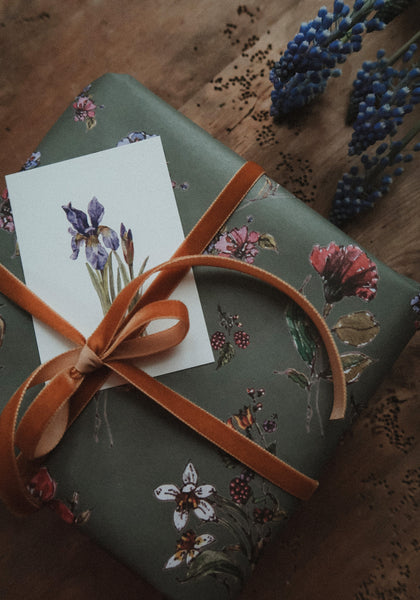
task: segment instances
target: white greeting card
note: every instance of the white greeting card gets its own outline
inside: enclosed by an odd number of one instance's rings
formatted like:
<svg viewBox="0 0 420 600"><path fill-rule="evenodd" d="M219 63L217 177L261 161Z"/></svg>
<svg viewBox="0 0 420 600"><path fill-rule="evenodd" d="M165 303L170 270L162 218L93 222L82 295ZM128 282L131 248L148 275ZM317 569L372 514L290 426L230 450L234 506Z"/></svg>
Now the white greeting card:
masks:
<svg viewBox="0 0 420 600"><path fill-rule="evenodd" d="M87 338L100 322L114 293L137 273L146 259L148 269L168 260L184 239L182 228L160 138L154 137L143 141L10 175L6 179L17 233L20 252L27 286L72 324ZM186 303L191 326L187 336L179 346L164 354L138 364L151 375L155 376L188 368L214 361L194 278L190 272L171 296ZM72 344L35 319L34 325L41 361L44 362L69 349Z"/></svg>

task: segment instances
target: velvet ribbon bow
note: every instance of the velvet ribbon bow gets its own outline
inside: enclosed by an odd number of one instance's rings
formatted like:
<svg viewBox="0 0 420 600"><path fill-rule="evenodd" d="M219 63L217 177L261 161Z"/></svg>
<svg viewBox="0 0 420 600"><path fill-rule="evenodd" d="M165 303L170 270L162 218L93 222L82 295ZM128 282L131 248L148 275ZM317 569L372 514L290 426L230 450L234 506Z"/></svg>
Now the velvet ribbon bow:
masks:
<svg viewBox="0 0 420 600"><path fill-rule="evenodd" d="M171 260L137 277L122 290L97 328L88 339L35 295L19 280L0 265L0 292L75 344L75 348L39 366L22 384L9 401L0 416L0 497L15 514L26 514L38 509L40 504L28 491L25 483L35 464L58 444L66 431L112 373L116 373L201 435L271 482L300 499L309 499L319 482L303 474L195 404L145 373L134 361L172 348L181 342L187 334L189 325L187 307L179 301L167 299L184 275L194 266L218 267L239 272L269 284L295 301L308 315L318 330L328 352L334 385L334 401L330 419L343 418L346 405L346 385L340 357L330 331L323 318L306 298L283 280L255 266L233 259L201 254L250 188L264 172L256 163L246 163L236 174L186 238ZM19 408L28 389L39 384L45 384L24 414L17 427ZM162 331L144 336L145 328L155 319L170 319L176 323ZM128 306L149 277L158 274L131 311Z"/></svg>

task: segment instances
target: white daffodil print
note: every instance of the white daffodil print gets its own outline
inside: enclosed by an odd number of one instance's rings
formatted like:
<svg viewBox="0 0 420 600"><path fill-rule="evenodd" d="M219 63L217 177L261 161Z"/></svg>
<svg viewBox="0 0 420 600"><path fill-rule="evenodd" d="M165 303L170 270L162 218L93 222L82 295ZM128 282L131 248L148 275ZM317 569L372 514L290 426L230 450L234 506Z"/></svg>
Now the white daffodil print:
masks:
<svg viewBox="0 0 420 600"><path fill-rule="evenodd" d="M180 488L173 484L164 484L154 489L154 496L159 500L175 502L174 523L180 535L175 543L175 552L164 562L163 569L167 572L178 566L181 575L176 579L180 584L206 579L210 576L231 594L240 588L247 573L254 567L263 548L272 534L277 524L285 520L286 514L271 491L269 484L244 467L242 474L230 481L228 497L221 495L214 486L206 484L198 485L198 474L191 460L185 468L182 476L183 484ZM186 528L191 510L202 521L196 528ZM233 461L228 468L237 467L237 463ZM217 536L216 531L220 531L221 537ZM251 395L256 391L249 389ZM264 388L259 389L261 395Z"/></svg>
<svg viewBox="0 0 420 600"><path fill-rule="evenodd" d="M205 534L197 535L193 530L187 530L176 543L176 552L170 557L165 566L166 569L177 567L185 560L185 561L188 566L192 560L199 554L202 548L212 543L216 539L210 534Z"/></svg>
<svg viewBox="0 0 420 600"><path fill-rule="evenodd" d="M216 521L217 518L213 506L205 500L217 491L215 487L207 484L197 486L198 479L198 475L193 463L189 461L182 475L183 485L180 490L175 484L164 484L155 489L154 493L157 499L165 501L175 501L176 505L174 513L174 523L177 530L180 531L185 527L188 521L191 509L198 518L204 521Z"/></svg>

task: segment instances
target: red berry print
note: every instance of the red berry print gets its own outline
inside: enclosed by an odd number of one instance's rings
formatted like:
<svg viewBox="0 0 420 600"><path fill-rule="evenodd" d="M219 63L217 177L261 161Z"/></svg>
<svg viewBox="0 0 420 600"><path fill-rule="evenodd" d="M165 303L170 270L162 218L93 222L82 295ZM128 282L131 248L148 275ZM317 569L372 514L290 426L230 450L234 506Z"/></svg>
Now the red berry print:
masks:
<svg viewBox="0 0 420 600"><path fill-rule="evenodd" d="M251 489L246 480L238 476L233 479L230 483L230 494L233 501L238 504L246 504L251 494Z"/></svg>
<svg viewBox="0 0 420 600"><path fill-rule="evenodd" d="M235 343L238 347L242 349L246 349L248 346L250 342L250 335L243 331L236 331L234 335L234 339Z"/></svg>
<svg viewBox="0 0 420 600"><path fill-rule="evenodd" d="M255 522L258 523L263 524L273 520L274 514L272 510L266 507L264 508L254 508L254 509L253 513Z"/></svg>
<svg viewBox="0 0 420 600"><path fill-rule="evenodd" d="M217 331L211 337L211 345L213 349L218 350L222 348L226 341L226 337L224 333L223 332Z"/></svg>

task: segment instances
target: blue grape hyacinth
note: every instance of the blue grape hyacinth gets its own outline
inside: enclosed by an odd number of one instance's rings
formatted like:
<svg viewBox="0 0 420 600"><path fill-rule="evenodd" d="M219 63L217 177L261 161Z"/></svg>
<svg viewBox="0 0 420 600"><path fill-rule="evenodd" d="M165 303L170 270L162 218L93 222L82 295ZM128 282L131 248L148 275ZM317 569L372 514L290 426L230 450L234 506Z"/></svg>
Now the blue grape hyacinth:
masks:
<svg viewBox="0 0 420 600"><path fill-rule="evenodd" d="M352 10L341 0L335 0L332 13L325 7L320 8L316 17L311 21L302 23L299 31L289 43L283 55L270 72L270 80L275 88L271 94L271 116L278 118L309 103L313 99L323 93L330 77L337 77L341 75L339 65L345 62L351 53L361 51L364 34L383 29L386 24L377 16L380 10L388 3L392 3L392 0L355 0Z"/></svg>
<svg viewBox="0 0 420 600"><path fill-rule="evenodd" d="M379 199L388 193L394 180L403 174L408 163L412 161L415 153L420 150L420 143L415 143L410 150L409 146L420 131L420 120L413 120L410 130L400 139L395 138L407 115L414 112L416 107L420 102L420 68L412 60L418 51L417 40L420 36L420 31L391 57L387 59L383 50L378 52L376 61L365 61L354 82L353 102L356 97L358 104L358 110L353 126L353 132L348 151L349 156L360 156L360 164L351 168L349 173L345 173L338 183L333 202L330 218L335 224L340 225L364 211L374 206ZM398 69L395 65L398 60L402 61Z"/></svg>

